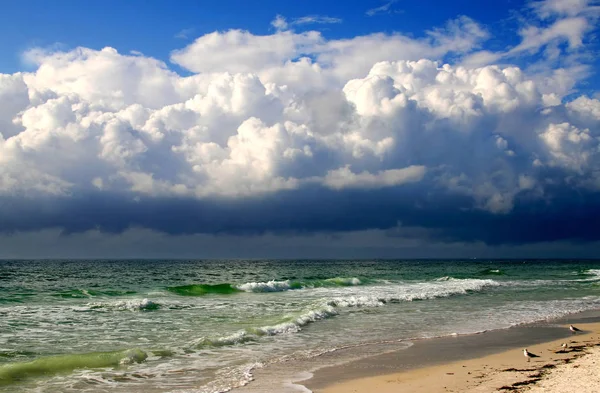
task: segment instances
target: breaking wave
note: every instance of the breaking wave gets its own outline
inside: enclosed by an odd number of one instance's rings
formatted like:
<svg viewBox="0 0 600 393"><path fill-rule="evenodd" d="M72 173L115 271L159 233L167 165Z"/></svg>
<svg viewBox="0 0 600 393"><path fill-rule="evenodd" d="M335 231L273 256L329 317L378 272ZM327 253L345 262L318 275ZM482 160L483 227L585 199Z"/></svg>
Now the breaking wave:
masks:
<svg viewBox="0 0 600 393"><path fill-rule="evenodd" d="M400 285L386 286L373 286L366 295L337 296L323 299L312 308L294 316L282 319L278 324L244 329L228 335L211 337L201 337L191 345L196 348L217 347L242 344L256 341L263 336L274 336L299 332L304 327L312 323L339 315L344 309L381 307L389 303L431 299L464 294L499 285L495 280L466 279L457 279L449 277L443 277L432 282L416 283L405 283Z"/></svg>
<svg viewBox="0 0 600 393"><path fill-rule="evenodd" d="M489 279L458 279L450 277L441 277L431 282L409 283L401 285L386 287L387 286L378 287L368 295L339 297L329 300L328 304L339 307L376 307L381 306L387 303L394 303L433 299L447 297L457 295L463 295L483 290L487 287L494 287L502 285L496 281Z"/></svg>
<svg viewBox="0 0 600 393"><path fill-rule="evenodd" d="M225 336L207 337L202 337L194 342L192 346L199 349L207 347L217 347L242 344L255 341L264 336L273 336L299 332L305 325L337 315L339 311L332 305L325 304L312 309L310 309L296 316L282 319L278 324L245 329Z"/></svg>
<svg viewBox="0 0 600 393"><path fill-rule="evenodd" d="M600 269L587 269L589 270L585 271L585 274L591 276L593 276L585 280L589 281L596 281L600 280Z"/></svg>
<svg viewBox="0 0 600 393"><path fill-rule="evenodd" d="M128 300L113 302L96 302L87 304L87 308L91 310L101 310L132 311L149 311L161 309L161 305L145 298L141 299Z"/></svg>
<svg viewBox="0 0 600 393"><path fill-rule="evenodd" d="M59 373L68 372L78 369L86 369L112 367L129 364L142 362L147 358L147 354L143 351L139 349L130 349L130 350L110 352L101 352L82 354L74 354L43 357L30 361L7 364L0 366L0 385L6 385L21 381L27 378L43 375L55 375Z"/></svg>
<svg viewBox="0 0 600 393"><path fill-rule="evenodd" d="M228 283L218 284L195 284L182 286L168 287L167 290L178 295L185 296L202 296L210 294L216 294L225 295L243 292L255 293L272 292L281 292L285 291L326 287L335 287L356 286L364 284L361 280L357 278L334 277L320 280L307 280L303 281L285 280L278 281L274 280L263 282L250 282L242 284L232 284Z"/></svg>

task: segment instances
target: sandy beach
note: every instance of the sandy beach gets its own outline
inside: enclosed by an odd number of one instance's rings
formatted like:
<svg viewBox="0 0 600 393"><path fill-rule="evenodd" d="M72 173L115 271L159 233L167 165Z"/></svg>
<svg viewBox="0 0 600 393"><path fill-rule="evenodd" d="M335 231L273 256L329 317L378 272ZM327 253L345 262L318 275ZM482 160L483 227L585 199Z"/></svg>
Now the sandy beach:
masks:
<svg viewBox="0 0 600 393"><path fill-rule="evenodd" d="M600 391L600 372L598 372L600 363L600 323L577 324L582 332L564 338L526 346L529 351L540 356L529 361L523 355L523 348L517 348L472 359L461 360L427 367L348 380L322 387L308 387L315 393L365 393L376 392L381 393L412 392L416 393L449 392L491 392L500 391L533 392L588 393ZM562 343L567 343L568 348L562 349ZM567 332L568 324L563 327Z"/></svg>

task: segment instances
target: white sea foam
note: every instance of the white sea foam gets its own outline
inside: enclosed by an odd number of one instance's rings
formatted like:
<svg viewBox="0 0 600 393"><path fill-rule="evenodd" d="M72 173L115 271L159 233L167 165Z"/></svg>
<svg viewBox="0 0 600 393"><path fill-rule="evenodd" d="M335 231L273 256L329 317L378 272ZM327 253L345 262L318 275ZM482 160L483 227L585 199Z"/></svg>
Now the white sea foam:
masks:
<svg viewBox="0 0 600 393"><path fill-rule="evenodd" d="M280 292L301 289L307 289L325 287L332 287L357 286L362 284L360 279L353 277L336 277L327 279L315 280L298 281L284 280L282 281L272 280L265 282L250 282L233 286L241 291L258 293L263 292Z"/></svg>
<svg viewBox="0 0 600 393"><path fill-rule="evenodd" d="M363 284L360 280L360 279L352 277L350 278L337 277L335 278L326 279L325 281L331 283L338 285L349 286L355 286Z"/></svg>
<svg viewBox="0 0 600 393"><path fill-rule="evenodd" d="M298 317L294 320L295 324L301 327L313 322L321 320L337 315L338 311L333 307L329 306L326 306L315 309L309 310Z"/></svg>
<svg viewBox="0 0 600 393"><path fill-rule="evenodd" d="M116 310L121 311L125 310L134 311L146 311L160 309L160 305L146 298L143 299L137 299L127 300L108 302L93 302L86 305L88 309L97 310L99 309L104 310Z"/></svg>
<svg viewBox="0 0 600 393"><path fill-rule="evenodd" d="M338 313L336 309L330 306L326 306L312 310L309 310L289 322L282 323L272 326L265 326L258 329L257 330L262 333L270 336L287 333L295 333L301 330L305 326L311 323L337 315Z"/></svg>
<svg viewBox="0 0 600 393"><path fill-rule="evenodd" d="M327 304L334 307L342 307L346 308L353 307L376 307L383 306L386 302L384 298L386 296L373 296L366 295L362 296L354 296L336 297L332 299L328 300Z"/></svg>
<svg viewBox="0 0 600 393"><path fill-rule="evenodd" d="M471 291L478 291L484 288L498 285L495 280L469 279L456 279L447 277L430 282L412 283L405 283L393 285L384 285L369 287L368 294L361 294L366 291L361 290L359 295L352 294L322 299L318 304L298 315L290 317L281 323L242 330L230 335L215 338L203 337L194 343L195 347L234 345L256 340L261 336L273 336L300 332L306 325L338 315L344 308L365 308L380 307L389 302L396 302L431 299L467 293Z"/></svg>
<svg viewBox="0 0 600 393"><path fill-rule="evenodd" d="M570 283L589 282L600 281L600 269L589 269L582 273L589 276L591 276L587 278L571 279L560 279L550 280L546 279L538 280L525 280L509 281L503 282L504 285L519 286L559 286ZM571 274L579 277L582 274L578 271Z"/></svg>
<svg viewBox="0 0 600 393"><path fill-rule="evenodd" d="M585 280L592 281L600 280L600 269L590 269L585 272L585 273L589 275L592 275L595 276Z"/></svg>
<svg viewBox="0 0 600 393"><path fill-rule="evenodd" d="M205 347L213 347L228 346L232 345L241 344L250 341L252 341L256 338L242 330L229 335L218 337L202 337L196 340L192 343L192 347L200 348Z"/></svg>
<svg viewBox="0 0 600 393"><path fill-rule="evenodd" d="M262 336L273 336L285 334L298 333L305 325L337 315L338 311L333 306L323 305L306 311L298 316L292 317L288 320L277 324L245 329L228 335L217 337L202 337L192 343L192 347L214 347L236 345L256 340Z"/></svg>
<svg viewBox="0 0 600 393"><path fill-rule="evenodd" d="M370 287L367 295L336 297L328 300L328 304L337 307L378 307L390 302L399 302L419 300L425 300L446 297L463 294L475 291L480 291L487 287L493 287L501 285L498 282L490 279L457 279L449 277L442 277L431 282L409 283L381 286Z"/></svg>
<svg viewBox="0 0 600 393"><path fill-rule="evenodd" d="M124 357L119 361L119 364L124 365L126 365L136 363L140 363L147 359L148 356L144 351L137 349L133 350L129 350L124 353Z"/></svg>
<svg viewBox="0 0 600 393"><path fill-rule="evenodd" d="M86 289L82 289L81 291L83 295L84 295L91 298L92 297L93 297Z"/></svg>
<svg viewBox="0 0 600 393"><path fill-rule="evenodd" d="M590 276L592 277L578 279L566 280L556 280L553 282L585 282L600 281L600 269L588 269L583 272L584 275ZM575 271L571 273L571 274L575 276L581 276L582 272L580 271Z"/></svg>
<svg viewBox="0 0 600 393"><path fill-rule="evenodd" d="M251 332L258 335L268 335L270 336L283 334L294 333L298 332L305 326L311 323L328 318L333 316L338 315L338 311L332 306L327 305L316 307L318 308L308 310L296 317L295 317L289 321L270 326L265 326L254 329L250 329Z"/></svg>
<svg viewBox="0 0 600 393"><path fill-rule="evenodd" d="M235 287L246 292L277 292L286 291L291 289L290 280L280 281L271 280L267 282L251 282L242 284Z"/></svg>
<svg viewBox="0 0 600 393"><path fill-rule="evenodd" d="M236 388L244 387L254 380L253 373L254 369L263 367L263 364L259 362L250 363L239 366L221 368L216 374L214 380L199 388L189 389L181 389L170 391L173 393L222 393L229 392Z"/></svg>

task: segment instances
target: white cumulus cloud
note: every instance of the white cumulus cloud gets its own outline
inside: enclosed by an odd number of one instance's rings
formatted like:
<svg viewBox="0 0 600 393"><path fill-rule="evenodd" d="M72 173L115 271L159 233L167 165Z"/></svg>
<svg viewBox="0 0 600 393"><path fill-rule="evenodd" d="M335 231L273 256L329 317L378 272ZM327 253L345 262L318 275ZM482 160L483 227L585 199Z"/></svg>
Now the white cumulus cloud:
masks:
<svg viewBox="0 0 600 393"><path fill-rule="evenodd" d="M0 195L60 195L66 197L90 192L133 197L241 198L254 197L313 186L336 190L420 187L424 195L443 193L472 197L473 207L497 214L509 213L522 192L541 199L549 185L566 184L570 187L588 187L598 174L600 101L585 96L567 100L578 80L566 68L540 73L513 65L442 61L450 57L474 53L490 34L471 18L460 17L418 38L380 33L330 41L317 31L297 33L285 29L292 23L309 23L302 18L288 23L281 16L272 23L278 32L263 36L237 29L203 35L187 46L172 53L171 60L194 73L183 77L158 60L142 55L125 55L110 47L99 50L81 48L60 52L33 49L25 55L38 66L32 73L0 74ZM575 5L576 12L550 2L535 7L541 15L563 15L546 28L522 30L523 41L511 51L530 51L555 39L565 40L571 48L579 46L590 26L584 23L572 25L591 4ZM315 17L311 22L334 22Z"/></svg>

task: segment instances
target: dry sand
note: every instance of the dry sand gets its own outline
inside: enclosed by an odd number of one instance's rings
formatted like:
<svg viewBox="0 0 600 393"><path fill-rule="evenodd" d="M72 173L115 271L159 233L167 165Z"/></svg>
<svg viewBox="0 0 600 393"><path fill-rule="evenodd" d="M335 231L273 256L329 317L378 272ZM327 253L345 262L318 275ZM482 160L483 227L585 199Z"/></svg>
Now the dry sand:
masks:
<svg viewBox="0 0 600 393"><path fill-rule="evenodd" d="M532 393L555 392L596 393L600 391L600 348L596 347L588 350L585 356L570 363L559 366L528 391Z"/></svg>
<svg viewBox="0 0 600 393"><path fill-rule="evenodd" d="M414 393L461 392L525 392L596 393L600 392L600 323L578 324L584 332L572 336L568 338L530 346L527 350L541 356L528 362L524 356L521 348L479 358L401 372L346 381L314 390L314 393L390 393L409 392ZM563 351L560 345L565 341L570 347Z"/></svg>

